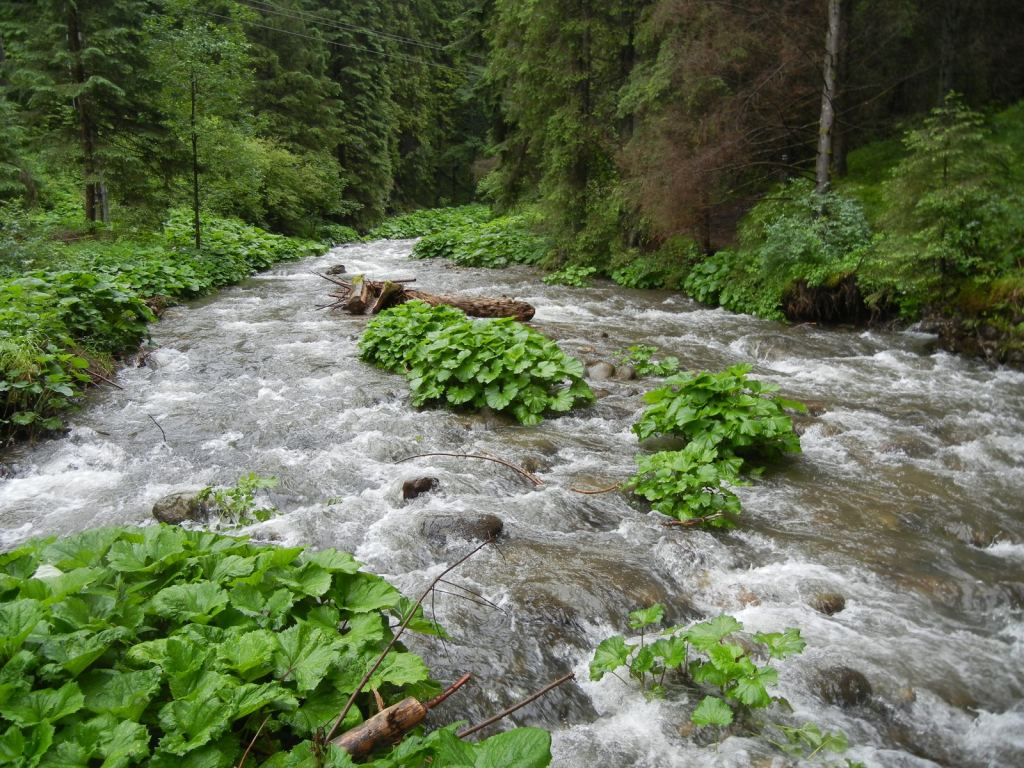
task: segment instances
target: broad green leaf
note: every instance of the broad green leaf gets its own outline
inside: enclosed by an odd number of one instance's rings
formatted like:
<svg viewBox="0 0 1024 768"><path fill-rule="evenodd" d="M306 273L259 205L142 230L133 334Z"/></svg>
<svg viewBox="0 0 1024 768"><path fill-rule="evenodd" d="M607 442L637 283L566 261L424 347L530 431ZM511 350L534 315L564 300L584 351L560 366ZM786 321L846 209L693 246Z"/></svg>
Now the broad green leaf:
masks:
<svg viewBox="0 0 1024 768"><path fill-rule="evenodd" d="M758 633L753 636L754 641L766 645L772 658L783 659L799 654L806 648L806 642L802 639L799 628L788 628L782 633Z"/></svg>
<svg viewBox="0 0 1024 768"><path fill-rule="evenodd" d="M277 634L278 649L273 656L274 673L276 678L282 681L294 681L298 692L312 691L326 674L336 655L336 642L320 629L307 623L301 623Z"/></svg>
<svg viewBox="0 0 1024 768"><path fill-rule="evenodd" d="M636 610L629 614L629 627L637 631L653 624L661 623L664 615L664 604L656 603L648 607Z"/></svg>
<svg viewBox="0 0 1024 768"><path fill-rule="evenodd" d="M626 643L622 636L612 636L601 642L596 649L594 658L590 664L590 680L601 680L606 673L613 672L625 664L632 649Z"/></svg>
<svg viewBox="0 0 1024 768"><path fill-rule="evenodd" d="M326 549L304 555L305 561L315 564L331 573L354 574L363 566L349 554L332 549Z"/></svg>
<svg viewBox="0 0 1024 768"><path fill-rule="evenodd" d="M729 725L733 720L733 711L725 702L715 696L706 696L695 709L691 716L691 721L698 726L706 726L711 725L724 727Z"/></svg>
<svg viewBox="0 0 1024 768"><path fill-rule="evenodd" d="M22 599L0 604L0 656L6 659L14 655L21 647L30 634L34 631L44 615L43 608L39 601L30 599Z"/></svg>
<svg viewBox="0 0 1024 768"><path fill-rule="evenodd" d="M765 687L777 682L777 671L771 668L764 668L751 675L740 678L736 681L735 686L727 691L727 695L738 700L752 708L762 708L770 706L771 698Z"/></svg>
<svg viewBox="0 0 1024 768"><path fill-rule="evenodd" d="M234 713L231 719L238 719L249 715L269 705L273 704L280 708L293 709L299 703L291 693L275 683L255 684L249 683L232 690L230 698L225 705L232 707Z"/></svg>
<svg viewBox="0 0 1024 768"><path fill-rule="evenodd" d="M126 768L145 760L149 753L150 735L146 727L136 722L122 721L100 741L100 753L104 758L100 768Z"/></svg>
<svg viewBox="0 0 1024 768"><path fill-rule="evenodd" d="M393 607L399 604L402 596L395 588L379 577L360 572L343 578L339 576L339 585L332 593L339 608L354 613L365 613Z"/></svg>
<svg viewBox="0 0 1024 768"><path fill-rule="evenodd" d="M387 655L379 668L375 671L368 684L369 689L378 688L386 682L396 686L402 686L430 679L429 672L421 658L414 653L397 652L393 650Z"/></svg>
<svg viewBox="0 0 1024 768"><path fill-rule="evenodd" d="M50 563L63 571L69 571L77 568L98 566L114 541L121 536L118 528L102 528L83 532L71 537L59 539L43 549L42 556L46 562Z"/></svg>
<svg viewBox="0 0 1024 768"><path fill-rule="evenodd" d="M129 637L132 633L124 627L117 627L96 632L85 630L63 635L51 635L42 646L42 652L45 657L60 664L72 677L76 677L105 653L113 645Z"/></svg>
<svg viewBox="0 0 1024 768"><path fill-rule="evenodd" d="M321 596L331 587L332 579L330 572L314 563L307 563L299 569L275 573L276 581L290 588L295 592L310 596L317 597Z"/></svg>
<svg viewBox="0 0 1024 768"><path fill-rule="evenodd" d="M8 701L0 707L0 713L9 720L21 726L30 726L45 722L53 723L80 710L84 705L84 697L76 682L70 682L57 689L50 688L34 690L15 701Z"/></svg>
<svg viewBox="0 0 1024 768"><path fill-rule="evenodd" d="M97 714L110 714L122 720L138 720L149 702L159 689L163 675L159 669L152 669L130 672L121 672L111 669L97 669L89 672L80 679L80 685L85 697L85 708Z"/></svg>
<svg viewBox="0 0 1024 768"><path fill-rule="evenodd" d="M732 616L722 615L708 621L697 624L688 629L685 634L690 643L697 648L706 651L730 634L742 630L743 625Z"/></svg>
<svg viewBox="0 0 1024 768"><path fill-rule="evenodd" d="M231 710L218 697L208 697L195 700L174 700L162 707L159 713L159 721L165 735L160 741L158 747L161 751L180 756L206 744L217 737L227 729L230 722Z"/></svg>
<svg viewBox="0 0 1024 768"><path fill-rule="evenodd" d="M160 525L142 529L142 533L136 537L125 537L115 542L110 548L107 559L113 569L127 573L142 572L148 573L168 564L186 557L184 532L172 526ZM141 538L141 541L132 541L131 538Z"/></svg>
<svg viewBox="0 0 1024 768"><path fill-rule="evenodd" d="M651 645L652 654L662 659L664 665L668 668L679 668L685 663L687 656L687 646L684 638L677 636L673 636L665 638L661 638Z"/></svg>
<svg viewBox="0 0 1024 768"><path fill-rule="evenodd" d="M228 593L212 582L201 582L192 584L181 584L167 587L157 593L150 602L150 609L159 616L197 622L201 624L207 623L225 608L228 602Z"/></svg>
<svg viewBox="0 0 1024 768"><path fill-rule="evenodd" d="M220 583L252 574L256 564L256 559L252 557L242 557L235 554L218 559L210 578L212 582Z"/></svg>
<svg viewBox="0 0 1024 768"><path fill-rule="evenodd" d="M266 674L272 668L272 656L278 645L274 634L266 630L256 630L233 636L218 648L219 657L228 669L238 675L242 680L251 681Z"/></svg>
<svg viewBox="0 0 1024 768"><path fill-rule="evenodd" d="M477 756L473 768L545 768L550 765L552 757L550 751L551 737L549 732L538 728L518 728L493 736L480 743L477 747Z"/></svg>

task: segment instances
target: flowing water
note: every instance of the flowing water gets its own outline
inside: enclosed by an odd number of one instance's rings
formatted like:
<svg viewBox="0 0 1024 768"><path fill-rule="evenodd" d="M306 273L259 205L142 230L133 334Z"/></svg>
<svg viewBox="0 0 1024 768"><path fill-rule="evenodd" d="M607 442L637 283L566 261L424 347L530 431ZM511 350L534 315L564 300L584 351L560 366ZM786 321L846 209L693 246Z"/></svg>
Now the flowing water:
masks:
<svg viewBox="0 0 1024 768"><path fill-rule="evenodd" d="M410 241L347 246L314 260L277 268L207 300L172 309L154 329L154 351L143 366L121 371L116 389L94 391L66 437L11 453L0 479L0 532L5 548L34 536L148 519L153 502L172 491L233 482L249 470L280 478L273 499L284 514L252 529L258 539L343 548L413 595L474 543L440 532L436 517L498 515L506 527L499 547L473 556L451 579L491 602L440 593L428 605L453 634L451 642L411 639L442 681L473 671L476 683L438 710L439 718L478 720L572 669L579 678L517 714L515 721L552 728L557 766L780 766L787 763L764 740L736 733L715 746L686 726L692 692L653 702L613 677L589 683L586 666L598 641L624 629L628 611L655 601L665 602L671 622L731 612L751 631L801 627L809 648L780 665L780 691L794 707L793 719L845 730L853 746L845 756L878 766L1024 766L1024 375L934 352L926 335L791 327L700 307L676 295L598 287L576 290L544 286L533 270L457 270L444 263L409 261ZM813 401L815 417L800 418L804 453L742 492L744 512L740 529L727 533L667 529L618 492L584 497L569 488L607 486L630 475L637 446L630 428L653 381L597 382L602 398L590 408L527 429L492 417L409 408L404 380L357 362L356 342L366 319L317 312L327 285L310 272L339 262L375 277L416 277L420 289L519 296L539 308L534 324L581 358L602 359L630 344L651 343L690 369L717 369L746 360L790 397ZM873 691L841 707L820 690L837 666L857 670ZM485 453L535 468L545 485L536 488L497 463L459 458L398 459L428 452ZM403 502L402 481L423 476L439 478L438 490ZM843 594L846 608L830 617L810 607L817 594Z"/></svg>

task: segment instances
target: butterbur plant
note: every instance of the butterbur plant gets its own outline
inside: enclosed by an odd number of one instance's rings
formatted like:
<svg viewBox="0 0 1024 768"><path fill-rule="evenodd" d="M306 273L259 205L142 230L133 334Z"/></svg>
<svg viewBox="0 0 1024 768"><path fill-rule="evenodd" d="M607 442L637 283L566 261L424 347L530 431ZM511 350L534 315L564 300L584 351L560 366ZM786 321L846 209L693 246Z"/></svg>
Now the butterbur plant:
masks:
<svg viewBox="0 0 1024 768"><path fill-rule="evenodd" d="M778 386L748 378L750 366L738 365L719 373L700 372L675 376L666 380L665 385L644 395L648 406L632 429L640 439L665 435L678 437L687 441L682 449L637 456L638 471L629 482L635 493L652 502L654 509L687 524L708 524L718 527L730 527L740 510L740 501L730 487L746 484L745 476L757 475L772 461L786 454L800 452L800 443L786 410L807 411L803 404L776 396Z"/></svg>
<svg viewBox="0 0 1024 768"><path fill-rule="evenodd" d="M801 653L806 645L798 629L788 628L781 632L743 633L743 624L732 616L724 615L690 625L658 629L664 618L664 605L656 604L629 613L628 627L639 634L631 638L615 635L604 640L598 645L589 668L591 680L598 681L611 674L626 682L620 671L624 670L649 697L670 696L669 682L681 683L670 690L698 690L700 697L689 718L697 726L728 727L738 715L766 709L785 701L769 692L778 681L777 671L769 664L774 660L783 660ZM796 750L800 744L812 745L805 755L824 750L843 751L846 747L845 735L824 733L812 724L798 728L769 723L758 723L779 733L786 744L780 747Z"/></svg>
<svg viewBox="0 0 1024 768"><path fill-rule="evenodd" d="M241 526L266 521L278 511L272 507L264 507L257 503L256 495L259 490L274 488L278 482L275 477L264 477L252 472L239 478L235 486L224 488L205 487L197 495L197 499L205 504L219 520L221 524L231 527Z"/></svg>
<svg viewBox="0 0 1024 768"><path fill-rule="evenodd" d="M616 359L619 363L632 366L639 377L653 376L658 377L670 376L679 372L679 362L676 357L668 356L656 361L655 356L658 351L655 347L648 345L632 345L617 353Z"/></svg>
<svg viewBox="0 0 1024 768"><path fill-rule="evenodd" d="M226 768L244 763L255 768L354 768L349 755L322 737L394 636L393 627L407 617L409 630L439 635L440 629L418 607L380 577L365 572L349 554L333 550L311 551L251 544L241 539L165 526L101 529L63 538L35 541L0 556L0 764L26 768L134 768ZM537 729L517 729L476 744L459 741L451 725L428 734L413 732L396 748L377 753L367 765L376 768L421 768L425 765L508 765L503 756L521 754L524 766L543 768L550 760L550 735ZM398 644L391 649L358 694L341 727L342 733L377 711L377 695L386 707L408 696L426 699L440 691L421 659Z"/></svg>
<svg viewBox="0 0 1024 768"><path fill-rule="evenodd" d="M449 307L428 307L416 301L383 312L368 325L360 343L362 358L388 370L406 373L414 406L437 404L474 409L486 407L511 414L522 424L533 425L541 422L545 414L566 412L577 406L591 402L595 397L583 378L583 363L560 350L554 341L512 319L472 319Z"/></svg>

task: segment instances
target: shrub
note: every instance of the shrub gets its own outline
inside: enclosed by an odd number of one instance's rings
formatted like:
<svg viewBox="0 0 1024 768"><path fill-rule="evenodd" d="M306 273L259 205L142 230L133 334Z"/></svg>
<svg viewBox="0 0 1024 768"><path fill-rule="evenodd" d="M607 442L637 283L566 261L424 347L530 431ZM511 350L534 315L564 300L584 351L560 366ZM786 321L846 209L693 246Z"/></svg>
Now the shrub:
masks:
<svg viewBox="0 0 1024 768"><path fill-rule="evenodd" d="M653 376L669 376L679 371L679 362L677 358L670 356L656 361L653 356L658 352L655 347L647 345L633 345L616 354L616 359L619 363L633 367L638 377Z"/></svg>
<svg viewBox="0 0 1024 768"><path fill-rule="evenodd" d="M694 264L700 260L700 251L696 243L685 237L671 237L655 251L651 252L626 251L614 259L610 274L611 279L618 284L628 288L681 290L686 276Z"/></svg>
<svg viewBox="0 0 1024 768"><path fill-rule="evenodd" d="M737 714L747 717L778 704L791 711L785 700L771 695L769 689L779 681L777 671L769 665L772 660L782 660L801 654L806 646L798 628L788 628L781 632L760 632L749 636L743 633L743 624L732 616L723 615L687 626L658 630L664 616L664 605L656 604L629 613L629 628L640 633L639 637L628 640L620 634L610 637L599 643L589 667L591 680L600 680L624 667L647 695L660 698L668 694L665 683L667 676L682 677L691 689L696 688L702 697L689 717L696 726L724 728L732 724ZM843 753L849 745L843 732L827 732L812 723L796 726L757 721L754 730L784 752L802 761L811 759L820 752ZM849 768L861 765L847 761Z"/></svg>
<svg viewBox="0 0 1024 768"><path fill-rule="evenodd" d="M779 389L774 385L747 378L750 366L736 365L719 374L704 372L671 377L664 386L644 395L648 406L632 428L640 439L665 435L680 437L687 441L683 450L638 457L638 472L629 482L635 492L653 502L656 510L681 521L705 522L718 527L730 526L740 507L738 499L726 486L742 484L741 472L756 473L767 463L786 454L800 452L800 442L784 409L805 411L803 404L773 395Z"/></svg>
<svg viewBox="0 0 1024 768"><path fill-rule="evenodd" d="M270 767L353 764L337 747L316 744L317 734L337 716L362 677L393 637L391 621L411 615L411 629L436 635L440 630L386 581L364 571L350 555L333 550L314 552L249 544L244 540L160 525L141 529L100 529L57 540L39 540L0 556L0 655L4 693L0 707L0 747L15 766L219 766L236 766L251 742L250 763ZM412 734L393 754L367 764L381 768L412 768L434 760L439 751L455 749L465 764L496 764L495 751L513 749L542 766L549 762L547 733L522 728L476 745L458 742L451 727L426 736ZM407 696L427 697L438 690L421 659L398 644L357 698L342 728L352 727L375 710L374 691L389 705Z"/></svg>
<svg viewBox="0 0 1024 768"><path fill-rule="evenodd" d="M589 284L589 278L598 272L597 267L574 265L570 265L558 270L550 273L543 278L543 282L550 285L562 285L574 287L584 287Z"/></svg>
<svg viewBox="0 0 1024 768"><path fill-rule="evenodd" d="M448 258L460 266L475 267L504 268L513 264L538 264L549 249L549 242L532 231L533 217L523 214L502 217L485 222L450 228L424 238L414 246L412 254L414 258Z"/></svg>
<svg viewBox="0 0 1024 768"><path fill-rule="evenodd" d="M429 308L418 302L410 302L382 313L368 325L360 344L362 358L392 371L405 370L410 386L413 405L420 406L435 402L477 409L487 406L498 412L509 412L522 424L538 424L546 412L567 412L577 405L592 402L594 395L584 380L582 363L561 351L554 342L528 327L509 318L472 320L450 307Z"/></svg>
<svg viewBox="0 0 1024 768"><path fill-rule="evenodd" d="M278 480L274 477L263 477L253 473L248 473L238 479L234 486L224 488L204 487L196 496L197 500L206 504L217 518L220 524L229 527L242 526L264 521L275 515L277 511L275 507L260 507L256 501L256 494L259 490L276 487Z"/></svg>
<svg viewBox="0 0 1024 768"><path fill-rule="evenodd" d="M449 229L480 224L488 221L493 215L486 205L467 205L455 207L419 210L389 218L368 233L366 239L402 239L422 237Z"/></svg>

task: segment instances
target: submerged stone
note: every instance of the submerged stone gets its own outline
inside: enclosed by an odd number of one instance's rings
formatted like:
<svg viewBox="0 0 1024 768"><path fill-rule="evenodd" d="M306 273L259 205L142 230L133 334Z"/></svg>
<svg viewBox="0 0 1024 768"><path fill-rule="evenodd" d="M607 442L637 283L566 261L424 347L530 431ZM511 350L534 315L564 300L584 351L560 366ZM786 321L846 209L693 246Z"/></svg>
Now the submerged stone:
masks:
<svg viewBox="0 0 1024 768"><path fill-rule="evenodd" d="M210 511L207 503L198 497L199 490L176 492L163 497L154 504L152 511L153 517L160 522L168 524L178 525L187 521L196 521L201 522L207 519Z"/></svg>
<svg viewBox="0 0 1024 768"><path fill-rule="evenodd" d="M843 666L834 666L821 671L817 687L820 697L827 703L846 709L862 706L868 703L873 694L873 690L871 685L863 674L851 668Z"/></svg>

